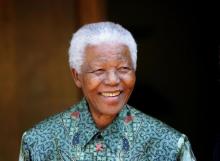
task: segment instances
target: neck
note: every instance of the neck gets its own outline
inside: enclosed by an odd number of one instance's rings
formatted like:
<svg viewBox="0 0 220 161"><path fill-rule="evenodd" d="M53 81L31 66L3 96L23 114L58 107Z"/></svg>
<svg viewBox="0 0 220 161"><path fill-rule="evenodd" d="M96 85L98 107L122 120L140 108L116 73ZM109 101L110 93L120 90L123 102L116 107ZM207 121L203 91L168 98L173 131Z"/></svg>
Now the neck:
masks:
<svg viewBox="0 0 220 161"><path fill-rule="evenodd" d="M97 127L97 128L102 129L106 128L107 126L111 124L116 116L117 115L110 115L96 114L92 112L92 117Z"/></svg>

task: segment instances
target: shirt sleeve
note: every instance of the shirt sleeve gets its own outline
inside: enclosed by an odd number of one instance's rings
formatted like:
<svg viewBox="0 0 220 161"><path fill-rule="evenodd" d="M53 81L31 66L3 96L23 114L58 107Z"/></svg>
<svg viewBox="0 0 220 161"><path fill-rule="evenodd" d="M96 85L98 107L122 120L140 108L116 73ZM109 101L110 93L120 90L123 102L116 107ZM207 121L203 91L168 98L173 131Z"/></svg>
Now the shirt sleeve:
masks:
<svg viewBox="0 0 220 161"><path fill-rule="evenodd" d="M178 142L179 153L178 158L177 160L180 161L196 161L196 159L194 155L189 141L185 135L183 134L180 138Z"/></svg>
<svg viewBox="0 0 220 161"><path fill-rule="evenodd" d="M29 153L29 149L27 143L25 141L26 132L25 132L22 137L21 144L20 148L19 161L31 161L31 159Z"/></svg>

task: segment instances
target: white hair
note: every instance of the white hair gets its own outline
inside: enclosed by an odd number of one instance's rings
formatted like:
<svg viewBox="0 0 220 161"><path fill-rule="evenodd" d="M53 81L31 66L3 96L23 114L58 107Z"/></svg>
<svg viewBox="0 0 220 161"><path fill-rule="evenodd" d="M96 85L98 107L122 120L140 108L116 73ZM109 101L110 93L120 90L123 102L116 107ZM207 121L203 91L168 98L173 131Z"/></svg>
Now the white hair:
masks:
<svg viewBox="0 0 220 161"><path fill-rule="evenodd" d="M137 45L133 37L130 32L121 26L121 25L110 22L100 22L96 23L93 23L82 26L79 30L74 33L72 39L70 43L69 54L69 63L70 67L75 69L77 72L81 72L81 67L83 63L84 55L85 48L89 45L96 45L107 42L113 42L120 43L126 45L129 49L132 61L133 67L136 71L137 53Z"/></svg>

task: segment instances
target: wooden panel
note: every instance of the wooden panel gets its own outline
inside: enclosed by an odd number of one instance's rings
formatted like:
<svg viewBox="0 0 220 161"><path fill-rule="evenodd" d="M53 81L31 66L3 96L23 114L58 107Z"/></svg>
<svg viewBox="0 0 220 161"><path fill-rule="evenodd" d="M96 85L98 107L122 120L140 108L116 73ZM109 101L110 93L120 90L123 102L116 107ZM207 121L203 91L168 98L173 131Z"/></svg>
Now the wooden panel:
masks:
<svg viewBox="0 0 220 161"><path fill-rule="evenodd" d="M105 0L77 0L75 1L76 11L76 15L77 25L79 26L83 25L87 23L97 22L100 21L104 21L106 18L106 13Z"/></svg>
<svg viewBox="0 0 220 161"><path fill-rule="evenodd" d="M11 150L18 152L18 146L19 142L18 137L19 126L18 121L18 109L13 107L16 100L16 75L17 77L16 69L15 60L16 62L15 50L14 33L15 29L14 24L14 19L13 4L8 1L0 2L0 74L0 114L0 125L1 129L0 136L0 160L3 161L12 160L11 154Z"/></svg>
<svg viewBox="0 0 220 161"><path fill-rule="evenodd" d="M79 90L74 86L69 69L67 53L71 36L75 29L74 8L73 0L64 0L30 1L26 0L18 1L13 1L1 1L0 6L0 67L0 108L0 124L1 128L0 139L0 160L9 161L18 160L19 146L22 133L39 121L52 114L62 111L74 103L79 100Z"/></svg>

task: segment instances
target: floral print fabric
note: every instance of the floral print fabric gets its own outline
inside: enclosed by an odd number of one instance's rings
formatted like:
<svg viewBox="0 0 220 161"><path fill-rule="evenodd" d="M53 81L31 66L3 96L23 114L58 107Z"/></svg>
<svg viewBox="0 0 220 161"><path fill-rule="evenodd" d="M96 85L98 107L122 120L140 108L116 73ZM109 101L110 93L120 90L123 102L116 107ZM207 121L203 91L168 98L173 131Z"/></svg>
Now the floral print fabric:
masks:
<svg viewBox="0 0 220 161"><path fill-rule="evenodd" d="M87 101L84 98L81 102L65 111L56 115L52 116L38 124L24 133L22 139L19 161L98 161L174 161L178 160L183 161L194 161L195 159L191 149L190 144L186 136L182 134L158 120L143 113L128 105L125 105L117 117L112 124L102 131L96 128L95 124L88 109Z"/></svg>

